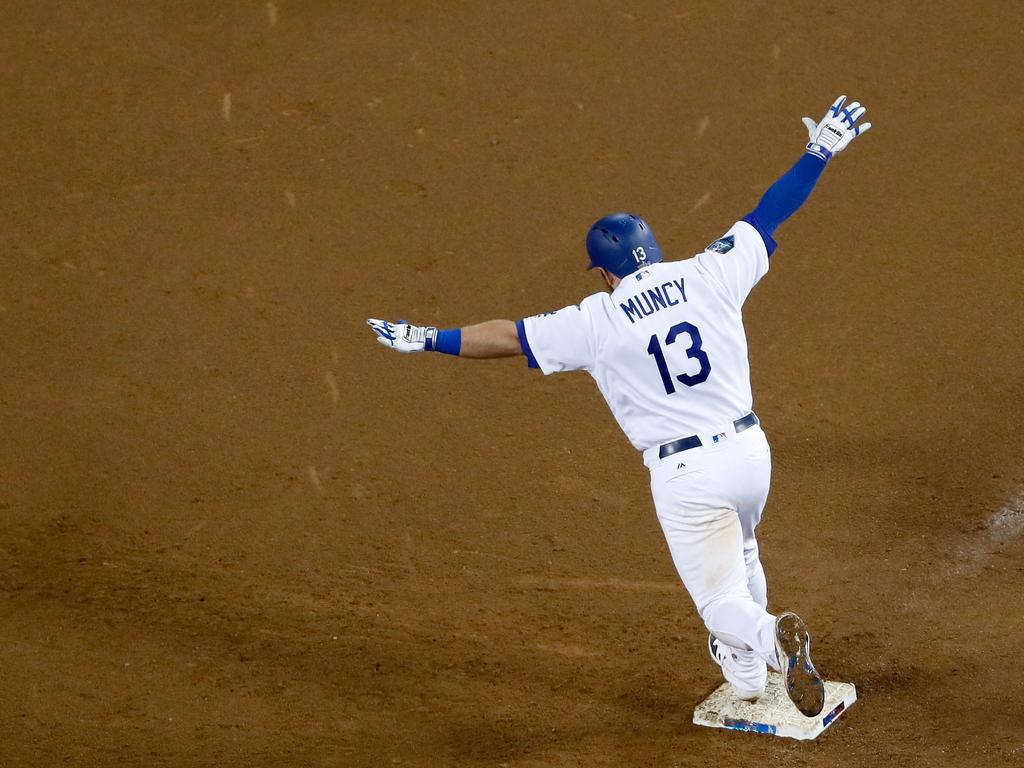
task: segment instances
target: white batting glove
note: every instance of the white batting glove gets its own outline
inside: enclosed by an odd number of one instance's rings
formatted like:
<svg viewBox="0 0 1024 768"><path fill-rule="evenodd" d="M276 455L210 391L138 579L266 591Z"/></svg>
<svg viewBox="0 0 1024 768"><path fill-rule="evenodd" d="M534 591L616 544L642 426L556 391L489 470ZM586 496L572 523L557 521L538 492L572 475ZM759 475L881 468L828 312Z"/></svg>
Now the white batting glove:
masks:
<svg viewBox="0 0 1024 768"><path fill-rule="evenodd" d="M803 117L802 121L808 130L809 142L806 147L807 151L827 161L834 155L844 150L855 137L871 129L871 122L856 126L857 121L865 114L866 108L856 101L844 107L846 95L838 97L821 121L817 123L809 117Z"/></svg>
<svg viewBox="0 0 1024 768"><path fill-rule="evenodd" d="M434 350L437 333L437 327L422 327L409 324L402 321L394 323L376 319L368 319L367 322L377 335L377 341L383 345L402 353L410 353Z"/></svg>

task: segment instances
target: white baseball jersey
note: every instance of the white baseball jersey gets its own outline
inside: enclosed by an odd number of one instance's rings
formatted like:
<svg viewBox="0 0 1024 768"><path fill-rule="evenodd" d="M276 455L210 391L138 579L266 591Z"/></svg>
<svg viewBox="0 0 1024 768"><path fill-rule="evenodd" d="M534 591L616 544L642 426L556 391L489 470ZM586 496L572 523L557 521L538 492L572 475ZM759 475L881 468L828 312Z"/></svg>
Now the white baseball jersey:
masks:
<svg viewBox="0 0 1024 768"><path fill-rule="evenodd" d="M650 264L625 277L613 292L590 295L578 305L521 320L518 324L521 344L530 364L547 374L583 369L591 374L617 421L635 448L641 451L689 435L711 432L753 410L747 347L740 309L749 293L769 268L769 253L764 239L753 226L742 220L700 254L684 261Z"/></svg>

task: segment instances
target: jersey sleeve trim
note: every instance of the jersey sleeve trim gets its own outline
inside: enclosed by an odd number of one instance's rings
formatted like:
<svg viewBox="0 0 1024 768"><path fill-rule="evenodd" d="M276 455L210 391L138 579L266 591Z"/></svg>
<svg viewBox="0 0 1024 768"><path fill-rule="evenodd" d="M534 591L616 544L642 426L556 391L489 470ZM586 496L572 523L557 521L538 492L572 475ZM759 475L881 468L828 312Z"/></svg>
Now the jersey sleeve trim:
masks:
<svg viewBox="0 0 1024 768"><path fill-rule="evenodd" d="M768 258L770 258L778 246L771 234L768 233L755 217L754 211L741 218L741 220L754 228L761 237L765 245Z"/></svg>
<svg viewBox="0 0 1024 768"><path fill-rule="evenodd" d="M528 368L540 369L540 367L531 349L525 328L524 320L520 319L515 322L518 337L522 353L527 359Z"/></svg>

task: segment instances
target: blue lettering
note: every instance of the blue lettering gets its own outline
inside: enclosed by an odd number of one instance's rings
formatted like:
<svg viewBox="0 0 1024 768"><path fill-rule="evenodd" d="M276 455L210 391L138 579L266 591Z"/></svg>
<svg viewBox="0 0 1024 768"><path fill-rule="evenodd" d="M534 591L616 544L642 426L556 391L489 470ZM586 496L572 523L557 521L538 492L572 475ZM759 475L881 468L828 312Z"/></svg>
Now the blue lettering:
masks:
<svg viewBox="0 0 1024 768"><path fill-rule="evenodd" d="M676 286L682 295L682 299L685 303L687 301L684 284L684 279L679 279L677 280L673 280L673 282Z"/></svg>
<svg viewBox="0 0 1024 768"><path fill-rule="evenodd" d="M636 297L636 300L641 312L645 317L653 314L656 310L647 294L641 294ZM645 307L645 301L646 299L646 310Z"/></svg>
<svg viewBox="0 0 1024 768"><path fill-rule="evenodd" d="M620 307L633 324L636 320L640 318L640 312L635 303L634 298L630 298L626 304L620 303Z"/></svg>
<svg viewBox="0 0 1024 768"><path fill-rule="evenodd" d="M652 315L656 312L679 304L680 300L673 297L671 289L674 288L679 291L683 302L687 301L683 279L677 279L670 282L665 282L659 287L650 288L635 296L629 298L628 301L619 305L632 324L638 320Z"/></svg>
<svg viewBox="0 0 1024 768"><path fill-rule="evenodd" d="M672 287L672 283L666 282L661 286L669 306L675 306L679 304L678 300L672 298L668 288Z"/></svg>
<svg viewBox="0 0 1024 768"><path fill-rule="evenodd" d="M662 309L667 308L667 302L660 288L656 287L647 290L648 293L652 302L656 309ZM660 304L660 307L656 306Z"/></svg>

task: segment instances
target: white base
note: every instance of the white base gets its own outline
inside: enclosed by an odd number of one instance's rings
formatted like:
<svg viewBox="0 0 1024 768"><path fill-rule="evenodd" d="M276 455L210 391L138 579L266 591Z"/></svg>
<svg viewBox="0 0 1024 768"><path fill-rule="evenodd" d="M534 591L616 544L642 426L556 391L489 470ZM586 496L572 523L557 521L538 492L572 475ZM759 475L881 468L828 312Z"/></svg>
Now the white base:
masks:
<svg viewBox="0 0 1024 768"><path fill-rule="evenodd" d="M768 734L802 740L813 740L837 720L856 700L856 689L852 683L825 682L825 706L821 714L813 718L804 717L796 708L787 696L781 674L769 671L765 693L755 702L746 702L736 698L729 683L724 683L694 709L693 723L697 725Z"/></svg>

